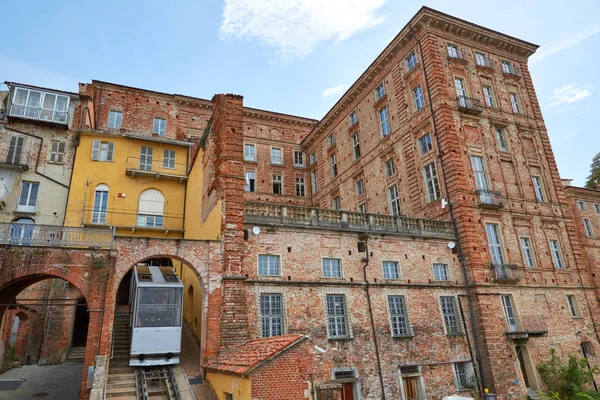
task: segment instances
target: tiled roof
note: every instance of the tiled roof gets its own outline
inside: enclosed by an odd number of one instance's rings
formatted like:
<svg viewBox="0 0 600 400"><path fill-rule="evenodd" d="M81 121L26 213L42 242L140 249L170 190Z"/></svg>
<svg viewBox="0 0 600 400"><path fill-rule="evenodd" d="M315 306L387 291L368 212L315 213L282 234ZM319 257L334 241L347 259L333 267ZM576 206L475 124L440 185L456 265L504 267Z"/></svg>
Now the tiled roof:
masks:
<svg viewBox="0 0 600 400"><path fill-rule="evenodd" d="M251 340L241 345L235 347L223 354L209 361L205 369L216 371L242 375L246 375L258 366L306 338L305 336L296 334L287 335Z"/></svg>

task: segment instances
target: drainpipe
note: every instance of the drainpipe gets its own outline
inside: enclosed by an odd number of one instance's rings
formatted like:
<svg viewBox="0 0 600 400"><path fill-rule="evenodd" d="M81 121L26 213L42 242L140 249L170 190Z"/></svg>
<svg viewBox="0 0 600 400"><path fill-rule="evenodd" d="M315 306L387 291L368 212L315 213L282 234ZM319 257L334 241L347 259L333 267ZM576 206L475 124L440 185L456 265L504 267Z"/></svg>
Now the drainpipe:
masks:
<svg viewBox="0 0 600 400"><path fill-rule="evenodd" d="M429 103L434 135L438 150L438 154L445 190L448 197L448 206L450 218L452 222L455 235L457 239L457 247L459 254L462 269L465 282L466 295L469 307L469 313L471 321L471 327L473 334L473 340L477 357L477 363L480 371L481 382L480 395L481 393L481 388L486 388L485 378L482 361L478 332L475 319L475 313L465 258L463 253L461 240L459 235L458 226L454 213L453 203L450 199L444 161L442 156L436 121L431 94L425 61L420 40L415 35L410 27L408 35L417 42L420 57L422 65Z"/></svg>
<svg viewBox="0 0 600 400"><path fill-rule="evenodd" d="M377 362L378 368L378 372L382 393L382 399L386 400L384 383L381 365L380 355L378 347L378 344L372 307L369 288L370 288L370 284L367 278L367 272L366 270L369 264L369 253L366 236L364 241L365 247L366 257L362 260L365 262L363 268L364 280L366 284L365 286L366 296L367 294L368 309L370 317L371 326L373 333L374 343Z"/></svg>

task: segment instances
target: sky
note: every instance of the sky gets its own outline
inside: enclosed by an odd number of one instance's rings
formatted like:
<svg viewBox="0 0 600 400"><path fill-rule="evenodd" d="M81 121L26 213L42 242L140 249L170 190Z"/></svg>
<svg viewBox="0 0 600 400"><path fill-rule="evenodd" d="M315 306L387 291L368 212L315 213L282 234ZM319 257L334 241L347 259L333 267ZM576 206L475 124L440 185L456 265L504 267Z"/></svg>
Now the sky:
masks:
<svg viewBox="0 0 600 400"><path fill-rule="evenodd" d="M77 92L77 83L96 79L137 87L210 99L214 93L242 93L246 106L320 119L360 75L418 10L422 4L541 46L528 62L561 176L574 179L573 185L584 185L593 156L600 151L600 135L594 115L600 111L600 2L596 0L534 0L508 1L437 0L424 3L407 0L273 0L136 1L106 0L93 2L21 0L3 3L2 29L5 34L0 46L0 81L14 81Z"/></svg>

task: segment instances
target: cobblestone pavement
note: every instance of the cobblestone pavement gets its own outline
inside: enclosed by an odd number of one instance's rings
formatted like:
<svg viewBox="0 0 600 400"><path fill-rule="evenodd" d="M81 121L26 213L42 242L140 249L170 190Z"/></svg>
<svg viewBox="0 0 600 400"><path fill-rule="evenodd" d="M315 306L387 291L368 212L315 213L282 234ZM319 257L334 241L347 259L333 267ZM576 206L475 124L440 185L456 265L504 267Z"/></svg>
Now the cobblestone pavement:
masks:
<svg viewBox="0 0 600 400"><path fill-rule="evenodd" d="M45 400L77 400L79 392L82 374L82 364L61 364L63 365L43 366L39 366L29 365L11 369L0 375L0 400L19 400L41 398ZM19 386L18 383L20 380L24 380Z"/></svg>

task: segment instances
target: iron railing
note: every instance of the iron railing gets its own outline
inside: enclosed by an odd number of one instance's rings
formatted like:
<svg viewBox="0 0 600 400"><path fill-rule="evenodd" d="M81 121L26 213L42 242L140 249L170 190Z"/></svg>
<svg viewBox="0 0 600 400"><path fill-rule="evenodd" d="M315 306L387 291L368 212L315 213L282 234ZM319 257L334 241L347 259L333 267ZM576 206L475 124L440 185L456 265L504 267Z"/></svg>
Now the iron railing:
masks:
<svg viewBox="0 0 600 400"><path fill-rule="evenodd" d="M373 232L428 237L437 237L451 239L455 237L452 223L449 221L418 218L411 218L403 216L393 216L322 209L307 207L247 202L245 206L244 213L246 223L255 224L293 226L361 232Z"/></svg>
<svg viewBox="0 0 600 400"><path fill-rule="evenodd" d="M479 195L479 201L480 205L484 206L497 207L504 207L505 203L505 199L499 191L495 191L486 189L480 189L475 192Z"/></svg>
<svg viewBox="0 0 600 400"><path fill-rule="evenodd" d="M465 58L464 58L461 50L457 48L453 48L452 50L448 49L448 57L452 59L460 60L465 61Z"/></svg>
<svg viewBox="0 0 600 400"><path fill-rule="evenodd" d="M172 162L167 159L145 159L137 157L128 156L126 160L126 169L128 172L156 174L167 177L168 176L180 178L186 178L189 172L189 164Z"/></svg>
<svg viewBox="0 0 600 400"><path fill-rule="evenodd" d="M12 104L10 108L9 116L25 118L58 123L65 124L67 123L68 111L63 111L47 109L42 108L16 104Z"/></svg>
<svg viewBox="0 0 600 400"><path fill-rule="evenodd" d="M484 110L480 100L465 96L461 95L457 97L459 109L464 112L476 114L480 113Z"/></svg>
<svg viewBox="0 0 600 400"><path fill-rule="evenodd" d="M0 223L0 244L20 246L40 246L63 247L89 248L110 249L114 248L114 234L113 229L73 227L63 226L9 223Z"/></svg>
<svg viewBox="0 0 600 400"><path fill-rule="evenodd" d="M518 324L512 326L507 324L506 336L513 339L521 340L533 336L546 336L548 332L547 317L543 315L519 315L518 320Z"/></svg>
<svg viewBox="0 0 600 400"><path fill-rule="evenodd" d="M504 64L503 62L502 66L502 70L503 74L512 76L519 77L521 76L517 69L511 64Z"/></svg>
<svg viewBox="0 0 600 400"><path fill-rule="evenodd" d="M518 282L521 278L521 274L519 270L517 265L511 264L498 264L492 263L491 266L493 273L494 281L499 282Z"/></svg>
<svg viewBox="0 0 600 400"><path fill-rule="evenodd" d="M160 230L183 230L184 226L183 216L179 214L175 215L169 214L158 215L150 214L139 214L135 211L109 209L104 211L95 210L92 208L84 208L82 225L91 226L113 226L119 228L159 229Z"/></svg>
<svg viewBox="0 0 600 400"><path fill-rule="evenodd" d="M491 64L487 56L484 56L481 58L476 59L476 65L480 67L488 68L492 68Z"/></svg>
<svg viewBox="0 0 600 400"><path fill-rule="evenodd" d="M27 170L30 166L31 160L29 153L25 151L21 151L17 153L15 151L11 152L7 149L2 149L0 152L0 164L12 165L16 167L27 168Z"/></svg>

